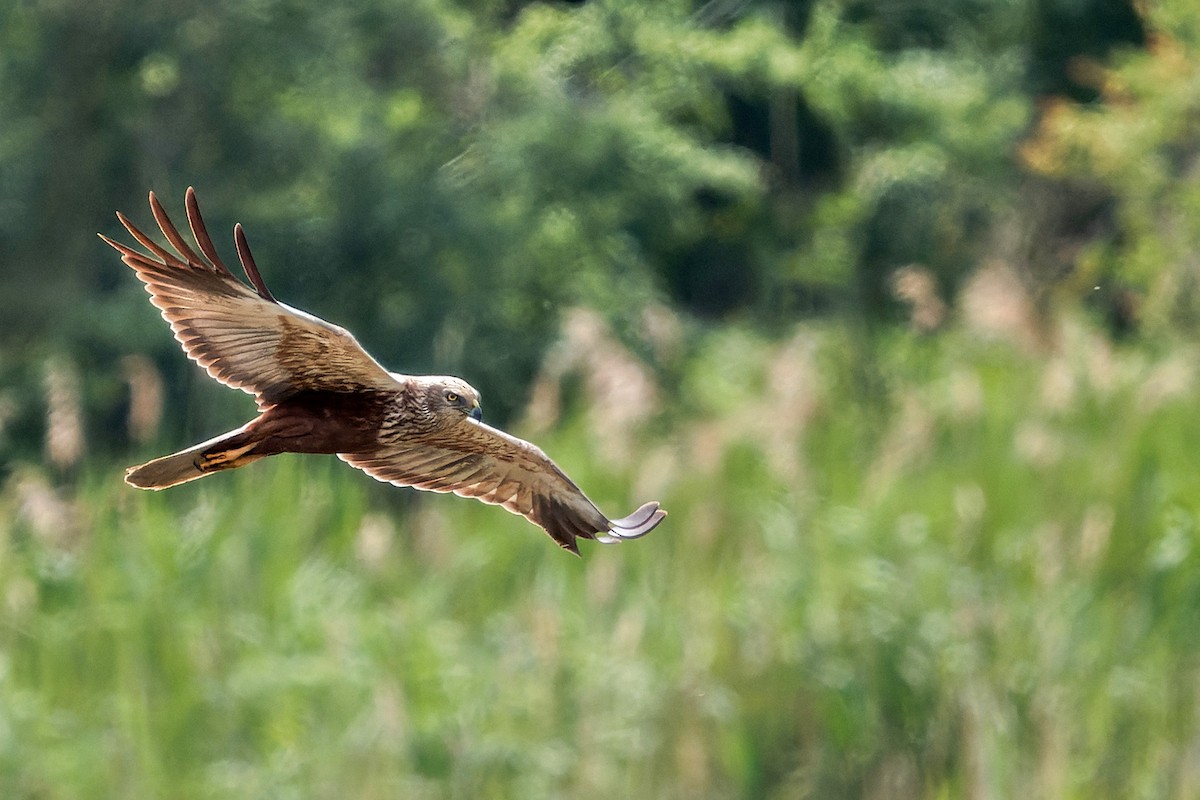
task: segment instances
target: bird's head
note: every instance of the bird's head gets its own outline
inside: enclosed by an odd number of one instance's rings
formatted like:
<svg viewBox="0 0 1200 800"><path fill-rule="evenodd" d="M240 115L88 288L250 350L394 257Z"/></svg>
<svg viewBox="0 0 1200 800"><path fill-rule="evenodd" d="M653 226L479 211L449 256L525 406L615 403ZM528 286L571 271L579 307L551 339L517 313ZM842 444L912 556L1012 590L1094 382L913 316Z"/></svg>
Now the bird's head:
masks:
<svg viewBox="0 0 1200 800"><path fill-rule="evenodd" d="M482 420L479 391L459 378L447 376L435 376L429 379L426 391L426 399L430 409L442 413L460 413L477 421Z"/></svg>

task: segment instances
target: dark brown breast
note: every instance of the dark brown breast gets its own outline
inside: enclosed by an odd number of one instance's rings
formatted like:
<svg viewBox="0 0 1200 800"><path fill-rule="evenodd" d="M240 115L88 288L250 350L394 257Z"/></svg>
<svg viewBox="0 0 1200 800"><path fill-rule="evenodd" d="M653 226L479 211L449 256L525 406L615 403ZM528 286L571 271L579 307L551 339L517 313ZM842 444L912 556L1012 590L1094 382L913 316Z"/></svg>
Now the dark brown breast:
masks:
<svg viewBox="0 0 1200 800"><path fill-rule="evenodd" d="M280 452L327 453L357 452L376 446L384 420L395 400L391 393L304 391L266 409L253 426L264 438L272 440L270 449Z"/></svg>

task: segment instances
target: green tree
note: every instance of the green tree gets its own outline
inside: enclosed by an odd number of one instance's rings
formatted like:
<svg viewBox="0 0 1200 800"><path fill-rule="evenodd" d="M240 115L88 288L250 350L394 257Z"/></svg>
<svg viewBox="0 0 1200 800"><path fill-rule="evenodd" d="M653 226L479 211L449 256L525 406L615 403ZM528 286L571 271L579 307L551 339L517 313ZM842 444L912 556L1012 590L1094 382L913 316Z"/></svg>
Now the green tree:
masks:
<svg viewBox="0 0 1200 800"><path fill-rule="evenodd" d="M1059 83L1039 77L1045 51L1100 53L1113 41L1137 41L1136 30L1106 23L1072 48L1048 45L1038 26L1057 24L1068 5L1001 2L710 2L460 3L384 0L340 8L299 0L143 5L116 0L107 4L8 5L0 13L0 236L7 264L0 299L0 372L10 384L32 385L44 356L59 351L86 367L85 395L97 421L120 418L116 359L129 352L153 352L176 403L200 430L210 431L235 416L190 373L131 280L89 232L115 232L114 207L145 221L144 192L151 187L174 209L186 184L196 185L216 231L243 221L268 280L281 297L352 327L378 356L398 369L458 371L486 389L490 408L504 418L520 403L564 308L579 303L600 309L633 344L641 307L662 300L706 320L746 319L772 329L814 312L880 319L889 274L912 262L930 267L948 291L994 246L990 233L1018 206L1022 173L1011 156L1032 116L1034 93ZM16 399L21 432L38 427L26 392ZM1120 10L1120 2L1074 3Z"/></svg>
<svg viewBox="0 0 1200 800"><path fill-rule="evenodd" d="M1196 55L1200 34L1188 2L1165 2L1148 9L1146 22L1153 34L1152 47L1127 52L1110 67L1097 62L1080 63L1078 70L1104 101L1090 106L1060 101L1046 110L1034 135L1023 145L1022 154L1030 169L1053 178L1098 188L1112 198L1114 223L1104 234L1088 241L1078 257L1072 283L1082 293L1095 286L1125 288L1132 293L1130 312L1157 333L1182 324L1191 330L1200 320L1200 303L1196 302L1197 267L1194 255L1200 242L1200 225L1194 210L1200 207L1200 192L1192 179L1200 154L1197 142L1200 101Z"/></svg>

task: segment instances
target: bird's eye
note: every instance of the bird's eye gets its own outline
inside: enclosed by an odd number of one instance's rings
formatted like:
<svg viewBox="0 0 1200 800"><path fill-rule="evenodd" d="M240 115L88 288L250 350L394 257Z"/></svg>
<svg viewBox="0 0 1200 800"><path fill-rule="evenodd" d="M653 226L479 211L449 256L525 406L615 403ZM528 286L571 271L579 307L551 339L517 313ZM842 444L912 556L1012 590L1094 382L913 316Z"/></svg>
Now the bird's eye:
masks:
<svg viewBox="0 0 1200 800"><path fill-rule="evenodd" d="M453 392L447 392L445 396L447 401L453 403L459 401L459 395Z"/></svg>

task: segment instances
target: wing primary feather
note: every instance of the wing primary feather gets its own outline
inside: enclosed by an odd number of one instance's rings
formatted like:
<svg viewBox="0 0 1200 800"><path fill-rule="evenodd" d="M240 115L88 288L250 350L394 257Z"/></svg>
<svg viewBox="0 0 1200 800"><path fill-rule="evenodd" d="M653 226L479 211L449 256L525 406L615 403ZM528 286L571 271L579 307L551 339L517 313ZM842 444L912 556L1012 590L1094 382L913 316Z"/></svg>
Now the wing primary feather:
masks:
<svg viewBox="0 0 1200 800"><path fill-rule="evenodd" d="M122 254L124 260L129 263L126 259L133 259L146 260L144 254L139 253L131 248L112 239L101 233L97 235L107 244ZM128 264L132 267L134 264Z"/></svg>
<svg viewBox="0 0 1200 800"><path fill-rule="evenodd" d="M657 526L661 520L667 516L667 512L659 507L659 503L655 502L645 504L631 514L626 517L609 522L608 535L597 536L596 541L603 543L613 543L629 539L639 538L647 534Z"/></svg>
<svg viewBox="0 0 1200 800"><path fill-rule="evenodd" d="M262 298L271 302L277 302L266 286L258 270L253 258L241 224L237 223L234 229L235 242L239 258L248 279Z"/></svg>
<svg viewBox="0 0 1200 800"><path fill-rule="evenodd" d="M149 198L152 213L161 231L180 255L192 265L201 266L207 266L202 260L186 242L172 222L165 210L153 191L150 191Z"/></svg>
<svg viewBox="0 0 1200 800"><path fill-rule="evenodd" d="M212 266L228 277L234 278L233 273L228 269L220 258L206 229L200 210L193 186L188 188L185 196L187 217L194 237L198 245Z"/></svg>
<svg viewBox="0 0 1200 800"><path fill-rule="evenodd" d="M643 524L649 520L659 508L659 503L653 501L644 504L628 516L617 520L613 520L611 524L624 528L635 528Z"/></svg>
<svg viewBox="0 0 1200 800"><path fill-rule="evenodd" d="M119 210L116 214L118 219L134 238L154 254L163 260L167 265L176 267L185 265L177 257L156 243L140 230L126 217Z"/></svg>

